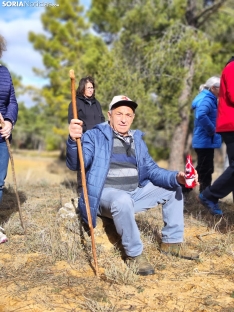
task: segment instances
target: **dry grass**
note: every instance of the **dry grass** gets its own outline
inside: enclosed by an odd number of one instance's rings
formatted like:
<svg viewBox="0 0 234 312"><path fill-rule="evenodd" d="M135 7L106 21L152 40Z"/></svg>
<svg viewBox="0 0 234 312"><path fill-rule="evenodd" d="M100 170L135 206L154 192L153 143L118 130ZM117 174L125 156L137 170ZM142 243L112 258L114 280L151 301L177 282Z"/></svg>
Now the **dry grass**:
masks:
<svg viewBox="0 0 234 312"><path fill-rule="evenodd" d="M154 208L146 213L137 214L136 220L141 231L145 254L155 268L156 274L148 277L140 277L135 274L136 268L128 268L122 259L123 255L123 250L118 236L115 232L112 222L104 219L99 221L99 225L95 231L96 244L100 274L99 278L95 276L89 235L85 231L78 217L64 222L58 218L58 210L72 199L77 197L75 184L76 174L69 176L63 162L49 167L57 178L58 182L54 183L55 177L50 182L51 172L44 171L42 180L34 179L29 182L20 177L19 192L26 230L25 236L21 228L17 210L17 204L12 185L9 180L0 212L0 223L5 229L9 239L8 243L0 245L0 291L1 295L0 310L5 312L22 311L44 311L67 311L71 312L82 311L186 311L220 311L229 312L234 311L234 267L233 263L234 255L234 218L233 214L234 204L223 200L221 206L225 215L221 218L211 216L197 201L195 192L191 192L186 199L185 212L185 241L186 245L200 252L200 261L194 262L164 255L158 251L158 243L160 239L160 231L163 225L161 215L161 207ZM48 161L44 167L48 169Z"/></svg>

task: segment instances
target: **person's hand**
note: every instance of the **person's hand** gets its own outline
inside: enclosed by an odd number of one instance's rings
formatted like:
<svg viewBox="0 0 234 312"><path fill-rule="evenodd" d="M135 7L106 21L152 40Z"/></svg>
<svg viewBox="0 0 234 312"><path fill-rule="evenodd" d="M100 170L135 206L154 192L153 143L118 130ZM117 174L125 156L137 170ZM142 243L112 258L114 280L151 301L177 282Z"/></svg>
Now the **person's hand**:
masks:
<svg viewBox="0 0 234 312"><path fill-rule="evenodd" d="M178 183L184 185L185 183L185 173L181 171L177 173L176 178Z"/></svg>
<svg viewBox="0 0 234 312"><path fill-rule="evenodd" d="M185 183L185 173L181 171L179 172L178 173L176 177L178 183L184 185ZM195 182L196 186L200 184L198 181L198 175L196 169L195 172Z"/></svg>
<svg viewBox="0 0 234 312"><path fill-rule="evenodd" d="M7 120L4 120L1 114L0 116L0 120L2 129L0 129L0 133L3 138L7 139L9 138L11 134L12 128L13 127L11 122Z"/></svg>
<svg viewBox="0 0 234 312"><path fill-rule="evenodd" d="M82 121L78 119L72 119L69 125L69 134L72 139L72 140L76 141L79 138L81 138L83 131L82 124L83 126L83 121Z"/></svg>

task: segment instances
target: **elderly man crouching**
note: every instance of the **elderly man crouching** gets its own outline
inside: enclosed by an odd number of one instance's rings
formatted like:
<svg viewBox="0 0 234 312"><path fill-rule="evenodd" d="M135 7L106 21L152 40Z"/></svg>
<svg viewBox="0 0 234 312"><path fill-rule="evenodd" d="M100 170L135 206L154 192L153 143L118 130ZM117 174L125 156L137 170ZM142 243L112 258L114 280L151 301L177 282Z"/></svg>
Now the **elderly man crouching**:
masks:
<svg viewBox="0 0 234 312"><path fill-rule="evenodd" d="M99 124L82 135L82 121L73 118L69 125L69 136L67 142L67 167L72 170L80 170L77 152L76 139L81 137L84 161L86 170L87 187L93 225L95 228L97 215L112 218L117 231L121 238L126 255L127 264L136 263L139 275L147 275L154 274L154 268L147 260L143 254L143 246L134 214L162 204L164 226L162 230L162 242L160 246L161 252L184 258L193 260L199 257L195 252L187 249L182 244L184 231L183 208L183 197L180 185L185 183L184 172L170 171L159 167L150 156L146 145L142 138L143 134L140 130L131 130L130 128L135 116L135 110L139 105L124 95L114 96L109 106L108 116L109 122ZM88 224L84 199L82 191L78 206L82 219Z"/></svg>

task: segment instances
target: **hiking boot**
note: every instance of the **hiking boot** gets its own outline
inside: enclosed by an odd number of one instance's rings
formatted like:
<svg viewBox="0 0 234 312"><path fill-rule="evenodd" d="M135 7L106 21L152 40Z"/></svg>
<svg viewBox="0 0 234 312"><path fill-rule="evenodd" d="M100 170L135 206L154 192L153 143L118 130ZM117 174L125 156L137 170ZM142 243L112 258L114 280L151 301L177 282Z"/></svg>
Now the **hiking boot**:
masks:
<svg viewBox="0 0 234 312"><path fill-rule="evenodd" d="M223 215L223 213L218 204L219 203L213 203L215 202L208 200L201 192L199 195L199 200L201 204L207 208L208 208L209 212L213 215Z"/></svg>
<svg viewBox="0 0 234 312"><path fill-rule="evenodd" d="M134 257L127 257L126 260L127 265L131 267L132 265L136 265L137 272L136 274L144 276L151 275L155 273L154 270L153 266L148 262L144 255L141 254L141 255Z"/></svg>
<svg viewBox="0 0 234 312"><path fill-rule="evenodd" d="M199 254L194 251L189 249L185 247L185 245L181 243L163 243L162 241L160 248L161 253L163 253L167 255L171 255L175 256L189 260L196 260L199 258Z"/></svg>

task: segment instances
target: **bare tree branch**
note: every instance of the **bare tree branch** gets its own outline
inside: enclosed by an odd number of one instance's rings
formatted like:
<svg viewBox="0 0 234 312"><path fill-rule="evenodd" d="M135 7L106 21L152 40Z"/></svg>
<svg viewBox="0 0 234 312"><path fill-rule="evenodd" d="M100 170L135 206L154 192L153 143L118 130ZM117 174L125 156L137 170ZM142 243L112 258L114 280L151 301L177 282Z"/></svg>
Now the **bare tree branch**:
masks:
<svg viewBox="0 0 234 312"><path fill-rule="evenodd" d="M213 13L218 11L218 9L228 0L223 0L215 1L213 5L210 6L205 8L200 12L199 11L198 15L195 15L196 7L196 0L188 0L187 3L186 17L188 24L197 28L204 24L204 23L210 15L214 14Z"/></svg>
<svg viewBox="0 0 234 312"><path fill-rule="evenodd" d="M209 16L213 14L213 13L218 11L218 9L228 0L221 0L217 2L216 2L211 6L207 8L208 9L202 11L197 17L197 26L198 28L202 26Z"/></svg>

